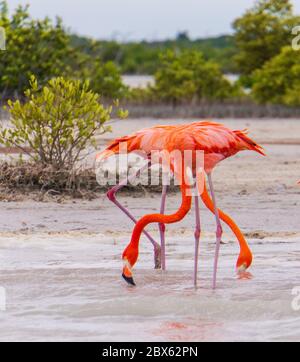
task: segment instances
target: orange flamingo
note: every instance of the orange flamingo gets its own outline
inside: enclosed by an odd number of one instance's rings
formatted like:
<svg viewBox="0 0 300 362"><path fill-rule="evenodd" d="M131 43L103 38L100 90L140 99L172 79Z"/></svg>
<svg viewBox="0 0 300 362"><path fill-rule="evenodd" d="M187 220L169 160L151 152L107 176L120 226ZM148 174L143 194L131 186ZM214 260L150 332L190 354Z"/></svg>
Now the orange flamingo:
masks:
<svg viewBox="0 0 300 362"><path fill-rule="evenodd" d="M236 266L238 271L245 271L252 264L252 253L241 231L230 217L218 209L212 179L212 171L219 162L244 150L252 150L265 156L264 149L247 136L247 131L233 131L218 123L210 122L196 122L189 124L181 125L159 126L139 131L131 135L117 139L104 150L98 157L102 160L120 152L120 144L125 142L129 153L138 153L142 151L150 158L151 152L155 150L172 152L176 150L183 154L186 150L193 151L202 151L204 155L204 170L207 175L212 198L208 194L205 184L201 197L207 208L215 214L217 227L216 236L216 246L213 277L213 288L216 288L217 269L222 233L221 219L229 226L237 237L240 247L240 252ZM118 185L108 193L109 198L117 204L136 224L129 244L124 251L123 256L124 265L122 276L130 285L135 285L132 270L138 258L140 237L146 226L151 223L159 223L163 247L164 239L164 225L174 223L183 219L191 208L192 200L189 191L191 185L184 180L187 172L183 163L179 174L172 163L170 166L176 177L182 180L181 186L182 202L177 212L171 215L157 214L146 215L137 222L132 215L115 200L115 193L122 185ZM201 232L198 196L195 196L196 227L195 234L195 251L194 284L197 284L197 276L199 241ZM147 234L158 256L159 245ZM166 188L164 188L163 193L161 210L164 210ZM198 170L193 167L193 175L197 177ZM164 249L162 257L164 258Z"/></svg>

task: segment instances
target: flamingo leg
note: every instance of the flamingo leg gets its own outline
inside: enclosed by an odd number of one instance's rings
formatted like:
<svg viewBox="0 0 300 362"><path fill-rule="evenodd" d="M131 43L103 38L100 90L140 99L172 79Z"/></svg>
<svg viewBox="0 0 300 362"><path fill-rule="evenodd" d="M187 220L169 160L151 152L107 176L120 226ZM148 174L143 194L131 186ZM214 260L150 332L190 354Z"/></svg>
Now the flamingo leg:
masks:
<svg viewBox="0 0 300 362"><path fill-rule="evenodd" d="M198 265L199 247L199 243L201 231L200 215L199 206L199 197L197 196L195 196L195 212L196 222L195 235L194 233L195 239L195 247L194 266L194 286L197 287L197 283Z"/></svg>
<svg viewBox="0 0 300 362"><path fill-rule="evenodd" d="M123 187L129 183L127 182L131 182L137 177L146 169L147 169L151 166L151 162L149 162L135 173L135 174L127 178L107 192L107 196L110 201L112 202L121 210L122 210L136 225L137 221L134 216L130 213L128 209L123 206L116 198L116 193ZM155 269L160 269L161 267L161 249L160 245L156 242L148 232L144 230L143 232L144 234L149 240L152 244L154 248L154 257Z"/></svg>
<svg viewBox="0 0 300 362"><path fill-rule="evenodd" d="M162 270L166 270L166 259L165 255L166 251L165 246L165 231L166 229L165 224L160 223L159 226L160 235L161 241L161 264ZM168 187L164 185L163 186L162 192L161 203L160 214L164 214L165 212L165 208L167 192Z"/></svg>
<svg viewBox="0 0 300 362"><path fill-rule="evenodd" d="M211 173L209 173L208 176L209 185L213 202L216 221L217 226L216 235L216 246L214 263L213 280L213 289L216 289L217 272L219 255L220 248L223 231L218 210L216 200L212 178Z"/></svg>

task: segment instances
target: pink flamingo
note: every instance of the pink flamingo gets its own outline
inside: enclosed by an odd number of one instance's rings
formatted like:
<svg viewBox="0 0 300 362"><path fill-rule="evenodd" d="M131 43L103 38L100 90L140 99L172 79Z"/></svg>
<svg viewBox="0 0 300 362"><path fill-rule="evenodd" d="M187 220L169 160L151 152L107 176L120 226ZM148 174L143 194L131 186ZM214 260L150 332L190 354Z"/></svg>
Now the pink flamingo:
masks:
<svg viewBox="0 0 300 362"><path fill-rule="evenodd" d="M216 246L213 277L213 288L216 289L216 282L219 253L223 230L221 224L221 219L230 227L235 234L240 244L240 252L236 267L238 271L245 271L252 264L252 253L241 231L231 218L218 209L212 179L212 171L219 162L244 150L251 150L265 155L263 148L249 138L246 131L233 131L221 124L210 122L196 122L191 124L167 126L159 126L139 131L131 135L120 138L112 142L98 157L102 160L120 152L120 144L125 142L129 153L133 152L138 153L143 150L150 160L151 151L166 151L171 152L176 150L182 153L187 150L194 152L199 150L204 152L204 170L207 175L212 197L210 199L205 185L201 197L204 203L215 215L217 227L216 236ZM183 219L190 209L192 197L188 195L189 185L183 182L181 186L182 200L181 206L174 215L164 215L167 187L163 188L160 214L146 215L138 221L133 217L131 213L118 202L115 196L116 192L128 182L126 180L108 192L109 199L113 202L136 224L132 234L131 241L123 253L124 266L122 276L130 285L135 285L132 274L132 269L138 258L138 250L141 233L145 234L154 246L155 266L160 268L160 259L162 263L162 268L165 269L165 224L175 223ZM199 197L195 196L196 227L195 232L195 249L194 284L197 285L197 277L199 242L201 231L199 207ZM147 225L154 222L159 224L161 239L161 246L144 230ZM172 171L184 181L186 172L183 165L181 175L177 175L173 165L171 165ZM193 168L193 175L198 177L197 170ZM151 166L151 161L143 169Z"/></svg>

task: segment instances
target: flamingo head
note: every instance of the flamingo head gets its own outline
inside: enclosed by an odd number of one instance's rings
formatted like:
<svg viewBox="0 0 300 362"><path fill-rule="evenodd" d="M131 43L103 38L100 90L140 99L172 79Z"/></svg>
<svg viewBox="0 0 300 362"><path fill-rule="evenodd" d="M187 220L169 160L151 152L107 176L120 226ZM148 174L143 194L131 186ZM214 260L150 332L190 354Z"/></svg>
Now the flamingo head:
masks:
<svg viewBox="0 0 300 362"><path fill-rule="evenodd" d="M123 255L123 263L124 263L122 275L123 278L129 285L134 286L136 285L133 278L133 274L132 269L137 260L138 256L138 251L135 249L128 247L130 248L127 247L124 252Z"/></svg>
<svg viewBox="0 0 300 362"><path fill-rule="evenodd" d="M136 286L135 282L134 281L132 272L132 268L130 264L127 260L124 260L124 265L122 275L123 278L128 284L132 286Z"/></svg>
<svg viewBox="0 0 300 362"><path fill-rule="evenodd" d="M251 266L253 258L252 254L250 250L248 250L241 253L240 254L238 260L237 259L236 269L238 273L242 273L244 272Z"/></svg>

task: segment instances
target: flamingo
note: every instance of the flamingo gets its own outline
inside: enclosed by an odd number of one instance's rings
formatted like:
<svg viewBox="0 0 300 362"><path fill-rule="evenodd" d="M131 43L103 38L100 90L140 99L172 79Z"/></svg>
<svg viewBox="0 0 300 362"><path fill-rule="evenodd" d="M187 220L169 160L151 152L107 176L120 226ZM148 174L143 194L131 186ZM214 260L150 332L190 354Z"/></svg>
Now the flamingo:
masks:
<svg viewBox="0 0 300 362"><path fill-rule="evenodd" d="M249 150L265 155L263 148L248 137L247 130L239 130L233 131L220 123L204 121L180 125L163 125L141 130L131 135L116 139L103 151L98 155L98 159L103 160L114 154L120 154L120 143L126 143L129 154L142 152L150 159L150 155L153 150L171 152L176 150L182 153L187 150L194 152L198 150L204 152L204 171L207 176L211 194L211 199L204 182L201 198L205 205L215 216L217 228L216 233L216 245L213 275L213 289L216 289L217 272L219 253L223 231L221 220L227 224L237 237L240 247L240 253L236 264L237 272L246 271L252 263L252 253L243 234L234 221L221 210L217 206L212 177L212 172L217 164L223 160L234 155L240 151ZM157 268L161 265L165 269L165 242L164 237L165 229L164 225L179 222L186 216L192 206L192 197L189 192L192 185L185 181L187 172L183 163L180 167L181 171L175 170L174 163L169 166L177 179L181 178L181 204L178 210L172 215L164 215L167 188L163 186L161 209L159 214L146 215L137 221L128 210L117 201L115 194L120 188L126 184L127 180L116 186L108 192L108 196L135 224L130 243L125 249L122 256L124 264L122 276L129 285L135 286L133 275L133 268L138 259L140 237L144 232L154 247L155 263ZM195 236L194 285L197 286L197 278L199 243L201 232L199 205L199 197L195 195L195 213L196 219ZM143 229L151 223L158 223L160 228L161 246ZM198 178L198 172L193 165L193 174ZM150 161L143 169L152 165ZM140 171L132 177L137 176Z"/></svg>

